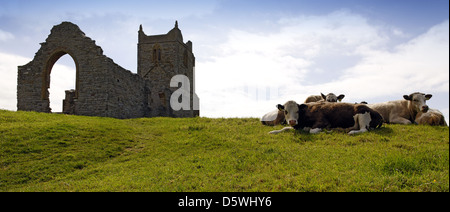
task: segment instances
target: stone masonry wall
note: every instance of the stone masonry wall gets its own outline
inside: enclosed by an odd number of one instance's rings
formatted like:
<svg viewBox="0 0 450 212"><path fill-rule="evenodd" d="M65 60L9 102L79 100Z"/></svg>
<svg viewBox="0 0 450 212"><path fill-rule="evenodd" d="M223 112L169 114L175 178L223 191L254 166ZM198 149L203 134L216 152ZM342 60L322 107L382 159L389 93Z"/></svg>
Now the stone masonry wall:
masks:
<svg viewBox="0 0 450 212"><path fill-rule="evenodd" d="M124 69L116 64L112 60L108 60L108 66L106 74L107 79L105 83L108 93L106 104L107 116L119 118L135 118L148 116L147 94L148 90L145 80L138 75Z"/></svg>
<svg viewBox="0 0 450 212"><path fill-rule="evenodd" d="M190 110L183 110L175 111L170 108L169 107L167 116L180 117L193 117L199 114L199 111L193 111L193 97L195 94L193 87L193 68L195 65L195 58L192 52L192 44L191 40L186 43L183 42L183 37L177 23L176 23L174 28L167 33L162 35L154 35L148 36L143 32L142 25L139 30L138 53L138 74L145 79L152 82L150 89L151 96L149 99L149 106L154 107L164 100L160 98L161 94L165 96L167 101L170 101L171 94L180 88L176 87L169 87L171 79L176 75L184 75L188 77L190 86L189 98L190 104ZM154 110L151 112L153 116L165 109L161 108L158 110Z"/></svg>
<svg viewBox="0 0 450 212"><path fill-rule="evenodd" d="M51 28L51 33L38 51L32 61L25 65L18 67L17 104L18 110L45 112L52 112L49 103L49 90L52 67L61 56L68 54L73 58L76 68L76 89L66 92L63 113L92 116L101 116L121 118L152 117L156 116L189 117L196 116L192 110L173 111L170 105L171 94L179 88L170 88L170 79L177 74L183 74L189 77L192 86L192 71L195 60L192 53L192 43L183 44L181 33L177 26L166 35L158 36L153 36L160 40L161 55L157 63L153 60L154 56L153 44L148 43L138 44L138 74L134 74L118 65L111 59L103 54L103 50L81 31L78 26L69 22L64 22ZM139 40L148 38L143 33L141 28L139 35ZM170 42L162 42L168 38ZM192 103L192 94L190 98Z"/></svg>
<svg viewBox="0 0 450 212"><path fill-rule="evenodd" d="M86 36L76 25L68 22L64 22L52 28L51 33L44 43L41 43L41 47L32 61L25 65L18 67L18 84L17 91L18 105L18 110L45 112L51 112L49 105L49 95L48 90L51 78L51 70L54 64L62 55L69 54L73 59L76 65L76 81L75 96L73 99L73 114L93 116L104 116L120 118L128 118L141 117L145 116L146 106L144 102L146 89L145 88L146 83L136 74L124 69L113 62L113 60L105 56L101 48L95 44L95 41Z"/></svg>

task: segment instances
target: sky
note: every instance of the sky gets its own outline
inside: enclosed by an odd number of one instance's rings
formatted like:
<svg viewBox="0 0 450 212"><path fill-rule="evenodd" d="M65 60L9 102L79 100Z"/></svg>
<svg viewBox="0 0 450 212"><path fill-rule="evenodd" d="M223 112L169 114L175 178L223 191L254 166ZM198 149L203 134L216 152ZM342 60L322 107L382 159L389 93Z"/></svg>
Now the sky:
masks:
<svg viewBox="0 0 450 212"><path fill-rule="evenodd" d="M195 75L195 88L200 100L201 117L259 117L275 109L275 104L282 104L289 100L303 102L308 96L323 93L345 94L344 102L365 102L374 103L402 99L403 95L420 92L434 95L427 103L430 107L441 111L449 124L449 0L317 0L273 1L269 0L147 1L130 0L126 1L50 1L22 0L8 1L0 0L0 109L17 110L17 66L28 63L48 36L52 27L66 21L77 24L84 33L103 49L103 53L124 68L136 73L138 28L141 23L147 35L164 34L171 30L177 20L185 41L193 41L193 52L196 58ZM51 72L50 99L53 111L61 111L64 91L75 87L75 66L72 58L67 55L58 60Z"/></svg>

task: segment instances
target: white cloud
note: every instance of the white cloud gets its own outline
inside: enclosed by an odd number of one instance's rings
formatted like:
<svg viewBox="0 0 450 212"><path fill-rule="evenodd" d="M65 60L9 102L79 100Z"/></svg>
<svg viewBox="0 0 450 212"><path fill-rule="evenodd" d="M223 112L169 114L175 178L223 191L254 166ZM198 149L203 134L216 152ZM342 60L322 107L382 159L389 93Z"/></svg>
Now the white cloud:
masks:
<svg viewBox="0 0 450 212"><path fill-rule="evenodd" d="M405 33L400 29L396 28L392 28L391 31L393 35L403 38L408 38L411 36Z"/></svg>
<svg viewBox="0 0 450 212"><path fill-rule="evenodd" d="M17 87L17 77L18 65L23 65L30 61L29 59L24 57L15 55L7 54L0 52L0 109L15 110L17 109L17 93L16 95Z"/></svg>
<svg viewBox="0 0 450 212"><path fill-rule="evenodd" d="M383 51L374 49L368 54L355 66L346 70L344 75L337 81L332 83L332 86L347 87L347 91L353 95L362 98L367 95L367 89L372 97L382 96L388 94L392 94L400 96L408 92L420 91L425 92L449 92L449 34L448 21L433 27L427 32L407 42L396 47L394 52ZM350 85L356 86L362 89L352 89Z"/></svg>
<svg viewBox="0 0 450 212"><path fill-rule="evenodd" d="M17 80L18 66L24 65L32 60L29 58L0 52L0 109L13 110L13 111L17 110ZM62 111L62 101L65 97L65 90L72 89L75 87L75 68L66 65L67 61L66 55L56 63L52 69L50 94L51 106L53 108L53 112L58 112ZM67 60L71 60L69 56Z"/></svg>
<svg viewBox="0 0 450 212"><path fill-rule="evenodd" d="M430 93L437 92L449 92L449 46L448 21L435 26L427 32L404 43L397 43L394 47L390 46L393 39L389 36L404 36L399 29L388 27L372 26L362 17L343 10L324 16L314 16L283 19L279 21L279 31L267 33L252 33L241 30L232 30L224 43L207 48L211 56L198 59L196 68L197 92L201 100L202 116L219 117L251 116L259 117L273 109L275 104L284 102L291 99L301 102L309 95L324 92L342 93L346 95L344 101L353 102L366 101L373 102L386 97L383 101L394 100L388 98L400 98L404 94L417 91ZM448 108L448 104L439 106L444 111ZM275 95L269 95L273 89L277 91Z"/></svg>
<svg viewBox="0 0 450 212"><path fill-rule="evenodd" d="M8 32L4 31L0 29L0 42L12 40L10 39L14 39L14 35Z"/></svg>
<svg viewBox="0 0 450 212"><path fill-rule="evenodd" d="M384 44L388 39L380 33L379 28L368 24L367 20L361 16L349 12L345 10L340 10L324 16L309 16L279 20L279 23L284 25L280 33L288 37L281 36L280 38L290 40L292 51L305 52L304 56L315 57L325 53L338 53L342 55L351 55L356 53L363 54L367 49Z"/></svg>
<svg viewBox="0 0 450 212"><path fill-rule="evenodd" d="M52 112L62 112L62 102L65 97L65 90L75 89L75 77L76 75L75 64L70 56L66 54L57 61L54 65L51 71L50 86L49 90L50 96L50 107L52 110Z"/></svg>
<svg viewBox="0 0 450 212"><path fill-rule="evenodd" d="M273 109L275 104L291 99L301 101L310 94L317 94L321 92L332 92L336 89L322 90L312 86L307 86L313 81L317 81L310 75L318 75L314 72L318 72L325 77L317 76L319 79L328 78L329 72L327 65L320 63L326 58L347 56L353 60L352 55L360 54L365 49L369 49L384 42L385 38L379 35L376 29L368 25L365 19L348 13L344 11L339 11L326 16L301 17L279 20L280 30L276 32L266 33L251 33L240 30L233 30L229 33L227 42L217 46L217 50L202 62L197 63L197 89L202 101L209 101L201 104L205 107L202 114L206 116L235 116L239 113L248 114L245 116L260 116L269 109ZM222 103L213 104L210 100L219 95L230 96L226 98L219 98ZM233 101L233 96L240 96L240 102ZM233 104L247 105L240 109ZM208 111L208 108L213 108L217 113ZM337 61L336 63L349 63L346 61ZM220 113L217 105L224 109ZM256 111L255 107L262 107Z"/></svg>

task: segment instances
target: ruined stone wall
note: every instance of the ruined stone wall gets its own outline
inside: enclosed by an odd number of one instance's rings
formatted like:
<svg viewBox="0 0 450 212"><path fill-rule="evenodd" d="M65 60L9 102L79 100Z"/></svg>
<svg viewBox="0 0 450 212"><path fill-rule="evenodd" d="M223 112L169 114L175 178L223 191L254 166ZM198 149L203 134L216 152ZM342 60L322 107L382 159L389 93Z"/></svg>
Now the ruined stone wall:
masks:
<svg viewBox="0 0 450 212"><path fill-rule="evenodd" d="M108 80L106 73L107 63L104 61L107 60L106 56L101 55L96 57L92 56L94 58L86 58L82 60L87 60L80 63L80 66L77 71L78 72L77 79L78 85L77 89L78 94L75 100L75 114L79 115L96 116L108 116L107 110L108 90L107 92L108 84L104 83ZM90 57L87 54L86 57Z"/></svg>
<svg viewBox="0 0 450 212"><path fill-rule="evenodd" d="M106 81L104 82L108 95L106 102L106 106L107 116L118 118L135 118L148 116L147 94L149 90L145 81L140 76L120 67L111 60L109 60L106 75Z"/></svg>
<svg viewBox="0 0 450 212"><path fill-rule="evenodd" d="M146 113L145 96L145 81L137 75L132 73L116 64L109 58L104 55L102 50L99 46L95 45L95 41L86 36L76 25L68 22L64 22L52 28L51 33L44 43L41 43L41 47L31 62L23 66L18 66L18 87L17 91L18 103L18 110L23 110L43 112L51 112L49 105L49 94L48 90L51 78L51 71L54 64L61 56L68 54L72 57L76 65L76 85L74 97L72 100L73 114L93 116L104 116L120 118L144 117Z"/></svg>
<svg viewBox="0 0 450 212"><path fill-rule="evenodd" d="M51 112L49 101L49 90L52 69L57 60L65 54L69 54L75 62L76 70L76 89L66 92L66 98L63 102L63 113L92 116L102 116L118 118L128 118L161 116L182 117L193 117L196 113L192 110L186 110L174 111L170 105L170 97L177 87L171 88L170 83L171 78L179 73L189 77L191 91L193 95L192 85L193 81L192 71L195 64L195 59L192 53L192 42L183 43L181 32L176 25L168 34L157 36L147 36L143 33L141 28L139 33L138 54L138 74L134 74L118 65L111 59L103 54L103 50L81 31L78 26L69 22L65 22L53 27L50 34L36 54L32 61L25 65L18 67L17 106L19 110L46 112ZM192 95L190 96L192 106Z"/></svg>
<svg viewBox="0 0 450 212"><path fill-rule="evenodd" d="M42 72L39 70L34 70L38 67L44 66L41 64L37 64L36 67L32 61L26 65L18 67L18 76L17 97L18 101L17 104L18 110L30 111L45 112L49 112L49 102L42 99Z"/></svg>

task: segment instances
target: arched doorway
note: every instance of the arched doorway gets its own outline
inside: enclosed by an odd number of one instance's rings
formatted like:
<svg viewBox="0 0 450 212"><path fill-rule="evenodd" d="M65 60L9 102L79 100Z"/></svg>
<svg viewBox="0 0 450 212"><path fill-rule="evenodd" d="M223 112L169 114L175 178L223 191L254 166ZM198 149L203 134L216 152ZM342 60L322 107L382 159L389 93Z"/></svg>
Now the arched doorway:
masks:
<svg viewBox="0 0 450 212"><path fill-rule="evenodd" d="M73 113L73 108L70 110L65 102L73 104L70 107L74 107L73 102L78 96L77 88L78 88L77 84L78 78L77 80L78 67L76 59L69 53L63 50L58 50L53 53L49 58L45 66L44 72L43 95L43 99L49 101L48 106L48 112L61 113Z"/></svg>
<svg viewBox="0 0 450 212"><path fill-rule="evenodd" d="M56 113L63 112L63 100L65 99L67 90L75 90L76 67L74 62L70 55L67 54L58 59L58 60L53 67L50 73L50 79L49 98L51 111Z"/></svg>

